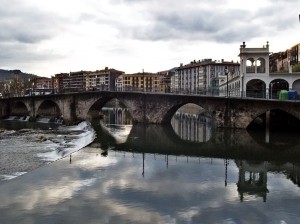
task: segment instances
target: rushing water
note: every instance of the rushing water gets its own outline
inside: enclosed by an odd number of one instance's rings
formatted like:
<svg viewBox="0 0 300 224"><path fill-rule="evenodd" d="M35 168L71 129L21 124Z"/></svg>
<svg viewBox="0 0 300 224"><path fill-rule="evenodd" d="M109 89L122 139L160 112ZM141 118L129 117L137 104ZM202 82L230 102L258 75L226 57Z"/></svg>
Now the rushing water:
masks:
<svg viewBox="0 0 300 224"><path fill-rule="evenodd" d="M94 122L92 130L87 122L71 127L23 122L1 122L2 130L0 136L1 170L2 182L0 182L0 223L212 223L300 223L300 142L298 134L284 133L269 133L268 139L264 132L249 133L245 130L231 130L215 129L208 125L191 122L207 121L207 117L184 116L187 122L182 124L182 120L172 121L172 126L149 125L111 124L105 120ZM7 180L20 173L25 174L13 179Z"/></svg>

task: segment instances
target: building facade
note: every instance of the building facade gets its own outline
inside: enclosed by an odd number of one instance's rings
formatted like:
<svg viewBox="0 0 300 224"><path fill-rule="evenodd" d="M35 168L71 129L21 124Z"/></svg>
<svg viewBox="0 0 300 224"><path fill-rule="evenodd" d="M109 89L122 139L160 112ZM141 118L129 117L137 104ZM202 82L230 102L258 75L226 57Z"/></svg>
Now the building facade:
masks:
<svg viewBox="0 0 300 224"><path fill-rule="evenodd" d="M120 76L125 73L122 71L118 71L118 70L106 67L102 70L97 70L93 72L87 72L86 75L86 90L90 91L91 90L109 90L113 91L116 90L116 82L119 76Z"/></svg>
<svg viewBox="0 0 300 224"><path fill-rule="evenodd" d="M240 73L239 77L235 77L240 80L240 90L241 94L235 96L242 96L260 98L274 99L278 99L279 95L282 90L291 91L291 90L295 91L300 92L300 72L292 72L291 69L280 71L282 72L269 72L274 67L275 60L273 60L275 56L273 56L271 64L270 61L269 42L264 46L260 48L251 48L247 47L244 41L240 48ZM285 54L277 54L280 55L285 59ZM289 57L287 53L287 57L289 61ZM230 85L230 81L228 84Z"/></svg>
<svg viewBox="0 0 300 224"><path fill-rule="evenodd" d="M39 89L53 89L52 80L51 78L43 77L37 77L32 80L33 82L33 87Z"/></svg>
<svg viewBox="0 0 300 224"><path fill-rule="evenodd" d="M207 92L212 95L223 95L227 94L227 89L228 87L228 94L233 93L231 92L239 91L239 88L240 84L238 79L237 78L240 74L240 64L237 62L230 61L232 62L224 61L223 59L220 61L214 61L204 64L206 81L207 85ZM227 82L229 84L227 87Z"/></svg>
<svg viewBox="0 0 300 224"><path fill-rule="evenodd" d="M172 92L180 93L193 94L206 91L206 79L204 71L203 62L204 61L197 61L195 60L186 65L180 64L180 65L175 71L174 77L175 78L171 79L171 84Z"/></svg>
<svg viewBox="0 0 300 224"><path fill-rule="evenodd" d="M222 84L226 83L228 77L232 79L233 78L239 75L240 64L236 62L227 62L223 60L223 59L219 61L210 59L202 59L204 60L194 61L186 65L181 64L175 71L175 73L171 79L171 90L174 92L184 93L191 94L202 94L219 95L220 90L226 91L219 87L223 85Z"/></svg>
<svg viewBox="0 0 300 224"><path fill-rule="evenodd" d="M123 74L122 77L122 90L125 91L136 91L155 92L160 92L160 81L161 75L157 73L140 72L142 73L127 74Z"/></svg>

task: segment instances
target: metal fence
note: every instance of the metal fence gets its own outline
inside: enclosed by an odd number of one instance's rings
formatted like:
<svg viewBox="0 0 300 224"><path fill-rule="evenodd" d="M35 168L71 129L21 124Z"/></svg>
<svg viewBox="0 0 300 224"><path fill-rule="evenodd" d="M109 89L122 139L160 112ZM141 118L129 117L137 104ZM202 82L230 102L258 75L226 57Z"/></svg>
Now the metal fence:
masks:
<svg viewBox="0 0 300 224"><path fill-rule="evenodd" d="M95 89L91 90L79 89L81 90L75 89L66 89L58 92L54 92L54 94L63 94L81 92L99 92L103 91L124 92L135 92L154 93L167 94L190 95L209 96L222 97L255 98L273 100L279 100L279 92L277 93L272 93L272 95L267 95L266 92L262 91L240 91L240 89L222 90L216 89L202 90L204 89L194 90L183 90L177 89L178 90L159 91L158 89L154 89L126 88L127 89L116 88L115 90L111 90L108 88L103 88L99 89ZM26 95L16 95L11 93L7 93L0 96L0 98L25 97L24 96ZM299 96L298 96L296 100L298 100Z"/></svg>

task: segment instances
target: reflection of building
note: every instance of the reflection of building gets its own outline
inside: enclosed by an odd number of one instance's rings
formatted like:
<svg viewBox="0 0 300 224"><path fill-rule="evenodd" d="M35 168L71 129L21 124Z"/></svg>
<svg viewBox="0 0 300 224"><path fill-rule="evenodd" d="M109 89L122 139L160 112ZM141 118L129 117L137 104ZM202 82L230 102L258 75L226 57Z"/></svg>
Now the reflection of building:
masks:
<svg viewBox="0 0 300 224"><path fill-rule="evenodd" d="M240 197L240 200L243 201L245 197L253 195L257 197L262 197L264 202L266 201L267 193L268 193L267 184L267 162L262 162L256 163L254 162L252 163L248 161L236 161L237 165L239 169L239 179L237 184Z"/></svg>
<svg viewBox="0 0 300 224"><path fill-rule="evenodd" d="M185 140L193 142L207 142L211 137L212 133L212 129L211 118L207 117L202 114L192 114L186 113L176 112L171 121L171 124L176 134L183 140Z"/></svg>
<svg viewBox="0 0 300 224"><path fill-rule="evenodd" d="M127 125L131 125L132 123L132 119L127 108L117 108L107 107L103 107L101 110L104 116L104 118L103 122L106 124L112 124Z"/></svg>

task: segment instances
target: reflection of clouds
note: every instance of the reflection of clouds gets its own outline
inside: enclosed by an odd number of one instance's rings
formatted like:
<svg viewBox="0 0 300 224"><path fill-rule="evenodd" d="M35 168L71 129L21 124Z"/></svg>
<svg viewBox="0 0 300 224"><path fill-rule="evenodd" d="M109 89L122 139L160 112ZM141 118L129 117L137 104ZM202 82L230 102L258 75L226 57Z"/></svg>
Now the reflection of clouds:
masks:
<svg viewBox="0 0 300 224"><path fill-rule="evenodd" d="M25 210L33 210L40 206L45 207L43 206L48 206L58 204L68 199L72 198L75 193L81 190L86 187L91 186L95 182L95 178L84 180L71 180L66 177L64 177L59 181L51 183L47 182L46 186L36 188L28 189L22 194L15 197L1 197L1 202L0 207L3 208L9 207L11 205L18 204L18 206Z"/></svg>
<svg viewBox="0 0 300 224"><path fill-rule="evenodd" d="M158 212L156 212L152 210L147 210L147 208L143 208L139 205L131 205L120 203L119 201L112 199L107 198L105 201L103 201L106 208L112 214L116 215L125 216L128 221L135 223L176 223L175 219L169 216L163 216Z"/></svg>
<svg viewBox="0 0 300 224"><path fill-rule="evenodd" d="M115 139L117 144L125 143L127 140L130 133L132 129L132 125L126 125L108 124L103 124L101 121L100 123L101 127L107 132Z"/></svg>
<svg viewBox="0 0 300 224"><path fill-rule="evenodd" d="M283 206L280 202L285 198L279 199L270 193L269 197L272 203L262 203L260 199L241 203L239 200L236 183L238 172L237 168L232 161L228 167L228 186L224 187L224 159L213 159L212 163L202 159L199 163L184 163L183 157L178 157L179 163L171 160L167 168L164 159L157 156L155 161L148 158L145 162L146 175L142 177L141 172L142 164L141 155L123 157L110 151L107 157L101 157L99 149L87 148L72 155L72 163L69 164L68 158L58 161L33 173L29 173L4 185L0 185L0 222L2 217L22 217L27 215L33 218L41 214L51 216L59 215L71 223L88 223L92 220L97 223L187 223L218 223L222 221L226 223L240 223L244 222L263 223L281 219L285 221L289 220L287 216L291 206L295 206L293 212L297 209L296 203L300 201L294 199L286 200ZM293 184L280 174L275 182L286 183L281 185L283 191L288 190ZM3 212L8 211L23 211L14 213ZM274 216L276 210L282 212Z"/></svg>
<svg viewBox="0 0 300 224"><path fill-rule="evenodd" d="M32 188L27 188L24 186L25 191L21 191L21 194L17 195L17 197L6 197L7 194L4 194L4 197L1 197L1 201L0 208L10 207L11 205L16 204L25 210L33 210L38 207L42 207L61 203L66 200L73 198L75 194L81 190L94 184L96 180L94 177L87 177L87 179L82 179L75 175L76 180L68 177L64 176L58 180L51 182L47 180L40 182ZM98 170L104 167L110 166L116 162L116 158L111 158L107 159L100 156L91 156L89 157L84 157L77 161L73 159L73 168L78 168L86 170Z"/></svg>
<svg viewBox="0 0 300 224"><path fill-rule="evenodd" d="M89 147L85 148L91 152L89 154L85 153L83 154L87 155L83 158L79 158L81 159L74 161L76 154L73 156L73 165L79 168L81 168L85 170L93 170L107 167L115 165L117 162L117 158L111 157L102 157L100 154L101 151L99 149L95 148L94 149ZM91 151L95 150L94 151L94 152Z"/></svg>

